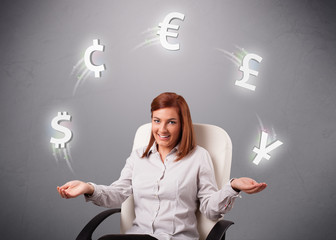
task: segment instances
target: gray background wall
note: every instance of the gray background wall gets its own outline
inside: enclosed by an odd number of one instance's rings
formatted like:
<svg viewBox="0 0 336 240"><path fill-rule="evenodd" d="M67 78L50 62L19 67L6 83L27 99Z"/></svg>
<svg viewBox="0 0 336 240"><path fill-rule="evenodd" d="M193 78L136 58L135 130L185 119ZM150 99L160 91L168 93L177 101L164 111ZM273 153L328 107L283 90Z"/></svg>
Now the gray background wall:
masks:
<svg viewBox="0 0 336 240"><path fill-rule="evenodd" d="M1 1L0 15L1 77L0 87L1 133L0 147L1 155L1 239L73 239L89 219L103 209L84 202L83 198L64 200L57 195L56 186L73 179L108 184L117 179L132 146L133 137L138 126L150 121L149 106L152 99L162 91L174 91L184 96L189 104L194 122L214 124L224 128L232 138L233 148L232 177L247 176L269 183L268 189L257 195L242 195L226 218L236 223L228 232L227 239L335 239L334 220L336 216L335 206L336 106L336 47L335 1L278 1L272 0L226 1L13 1ZM180 26L178 39L169 40L180 43L180 51L169 51L156 44L133 49L152 36L146 30L157 26L170 11L185 13L185 21L173 20ZM236 45L263 57L263 61L258 65L259 77L251 77L250 82L257 86L255 93L234 85L235 80L241 78L241 72L218 48L233 52ZM55 132L49 124L59 111L68 111L72 118L70 126L74 138L70 141L73 172L64 159L55 160L49 139ZM94 38L99 38L106 50L97 59L107 67L98 80L91 74L73 93L77 80L76 74L70 74ZM285 143L272 152L270 161L264 160L257 166L252 163L252 148L259 145L260 125L258 115L265 128L275 130L277 138ZM119 216L114 216L99 228L98 232L119 232Z"/></svg>

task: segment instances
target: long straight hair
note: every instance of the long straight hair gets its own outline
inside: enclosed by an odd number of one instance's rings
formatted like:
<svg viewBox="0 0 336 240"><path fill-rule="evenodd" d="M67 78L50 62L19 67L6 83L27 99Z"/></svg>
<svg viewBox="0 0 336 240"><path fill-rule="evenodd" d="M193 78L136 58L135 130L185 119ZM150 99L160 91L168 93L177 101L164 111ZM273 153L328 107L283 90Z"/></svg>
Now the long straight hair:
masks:
<svg viewBox="0 0 336 240"><path fill-rule="evenodd" d="M195 138L191 116L189 108L187 103L183 97L175 93L170 92L162 93L155 98L153 100L151 104L151 117L153 117L153 112L162 108L175 107L178 111L179 116L181 123L181 129L179 142L179 147L177 155L179 157L174 161L179 161L191 152L194 148L196 144ZM146 149L141 158L147 157L150 150L155 141L153 133L151 133L150 140Z"/></svg>

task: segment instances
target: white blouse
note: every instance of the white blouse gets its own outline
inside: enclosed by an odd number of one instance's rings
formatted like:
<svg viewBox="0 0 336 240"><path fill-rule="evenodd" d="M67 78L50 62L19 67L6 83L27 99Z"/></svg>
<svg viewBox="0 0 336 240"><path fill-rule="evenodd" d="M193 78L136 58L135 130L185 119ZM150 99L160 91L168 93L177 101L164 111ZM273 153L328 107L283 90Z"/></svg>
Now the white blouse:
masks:
<svg viewBox="0 0 336 240"><path fill-rule="evenodd" d="M135 217L132 228L126 233L139 234L149 234L159 239L184 240L198 239L197 222L195 213L198 208L206 217L212 220L216 220L222 217L224 213L230 210L238 193L232 189L230 182L223 186L222 190L218 190L214 174L213 165L209 153L203 148L198 146L190 153L185 157L179 161L175 161L178 146L171 151L163 162L158 151L155 143L146 158L141 158L145 149L143 148L133 151L127 160L125 166L121 172L120 178L109 186L92 184L95 189L93 195L85 198L88 201L92 201L94 204L110 208L120 208L121 204L132 194L134 195Z"/></svg>

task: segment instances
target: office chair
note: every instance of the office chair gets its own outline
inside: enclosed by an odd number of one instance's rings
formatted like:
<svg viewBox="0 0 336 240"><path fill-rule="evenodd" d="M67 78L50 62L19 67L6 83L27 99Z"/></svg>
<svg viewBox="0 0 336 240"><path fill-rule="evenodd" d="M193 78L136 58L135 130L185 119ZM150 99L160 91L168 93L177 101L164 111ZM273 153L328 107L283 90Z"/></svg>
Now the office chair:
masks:
<svg viewBox="0 0 336 240"><path fill-rule="evenodd" d="M232 143L227 133L221 128L213 125L203 124L193 124L197 144L206 149L209 153L213 162L217 184L220 189L229 180L230 176L232 153ZM135 217L134 211L133 196L130 196L122 205L121 209L111 209L103 211L92 219L90 221L79 234L76 240L92 240L92 234L101 222L114 213L121 212L120 232L124 233L130 228ZM200 240L224 240L226 231L233 223L233 222L225 220L213 221L208 219L197 210L198 231L200 236ZM133 146L133 150L147 145L149 141L151 132L151 123L147 123L139 127L135 135Z"/></svg>

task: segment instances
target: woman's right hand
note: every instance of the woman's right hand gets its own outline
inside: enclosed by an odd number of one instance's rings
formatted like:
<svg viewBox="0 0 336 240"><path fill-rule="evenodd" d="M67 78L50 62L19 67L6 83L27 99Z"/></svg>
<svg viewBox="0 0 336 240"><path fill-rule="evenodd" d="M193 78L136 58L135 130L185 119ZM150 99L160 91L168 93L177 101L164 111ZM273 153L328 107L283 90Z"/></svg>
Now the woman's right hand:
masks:
<svg viewBox="0 0 336 240"><path fill-rule="evenodd" d="M94 191L94 187L90 184L81 181L75 180L73 181L67 182L67 183L60 187L58 185L57 189L62 198L66 198L66 199L70 198L74 198L80 195L85 194L92 195Z"/></svg>

